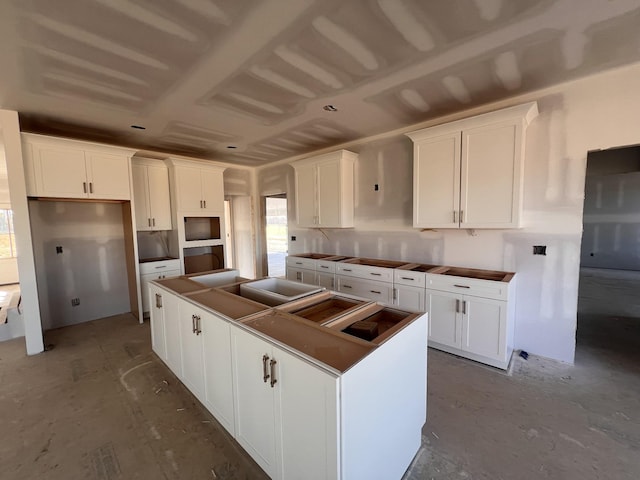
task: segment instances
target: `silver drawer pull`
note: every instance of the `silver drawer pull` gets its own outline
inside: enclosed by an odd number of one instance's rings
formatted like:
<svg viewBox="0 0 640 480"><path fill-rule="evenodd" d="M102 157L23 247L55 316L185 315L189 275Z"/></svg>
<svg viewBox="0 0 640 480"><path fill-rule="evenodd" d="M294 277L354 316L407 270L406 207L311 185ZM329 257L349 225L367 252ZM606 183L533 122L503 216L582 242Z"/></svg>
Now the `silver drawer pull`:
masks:
<svg viewBox="0 0 640 480"><path fill-rule="evenodd" d="M328 269L330 267L322 265L321 264L320 268Z"/></svg>
<svg viewBox="0 0 640 480"><path fill-rule="evenodd" d="M161 265L163 266L156 266L155 269L160 269L167 268L167 266L165 265Z"/></svg>
<svg viewBox="0 0 640 480"><path fill-rule="evenodd" d="M467 288L467 289L471 287L464 285L454 284L455 287L462 288Z"/></svg>
<svg viewBox="0 0 640 480"><path fill-rule="evenodd" d="M301 265L304 263L300 262L295 262L296 265Z"/></svg>
<svg viewBox="0 0 640 480"><path fill-rule="evenodd" d="M376 276L380 276L383 274L379 273L376 273L370 272L371 275Z"/></svg>
<svg viewBox="0 0 640 480"><path fill-rule="evenodd" d="M352 286L347 285L343 285L343 289L344 288L352 289Z"/></svg>
<svg viewBox="0 0 640 480"><path fill-rule="evenodd" d="M376 294L380 295L382 293L379 291L370 290L370 292Z"/></svg>
<svg viewBox="0 0 640 480"><path fill-rule="evenodd" d="M344 268L343 271L347 272L351 272L353 270Z"/></svg>
<svg viewBox="0 0 640 480"><path fill-rule="evenodd" d="M406 280L414 281L415 280L414 278L406 277L401 277L401 279Z"/></svg>

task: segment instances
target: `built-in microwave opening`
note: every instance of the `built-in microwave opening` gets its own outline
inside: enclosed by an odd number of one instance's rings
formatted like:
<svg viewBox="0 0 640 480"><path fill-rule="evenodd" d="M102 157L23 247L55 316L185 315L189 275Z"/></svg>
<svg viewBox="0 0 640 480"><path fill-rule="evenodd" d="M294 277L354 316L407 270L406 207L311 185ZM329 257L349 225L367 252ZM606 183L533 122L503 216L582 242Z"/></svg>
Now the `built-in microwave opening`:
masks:
<svg viewBox="0 0 640 480"><path fill-rule="evenodd" d="M225 268L224 259L224 248L221 244L215 246L193 247L185 248L183 249L184 259L184 269L186 274L198 273Z"/></svg>
<svg viewBox="0 0 640 480"><path fill-rule="evenodd" d="M188 241L213 240L221 239L220 217L184 217L185 240Z"/></svg>

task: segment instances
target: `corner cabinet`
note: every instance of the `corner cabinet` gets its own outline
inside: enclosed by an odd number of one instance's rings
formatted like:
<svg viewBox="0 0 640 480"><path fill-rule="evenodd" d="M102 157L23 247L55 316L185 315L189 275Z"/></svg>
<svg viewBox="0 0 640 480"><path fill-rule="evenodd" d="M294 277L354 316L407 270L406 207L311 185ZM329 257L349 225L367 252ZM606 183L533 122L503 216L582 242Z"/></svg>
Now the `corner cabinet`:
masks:
<svg viewBox="0 0 640 480"><path fill-rule="evenodd" d="M132 178L136 219L136 230L143 231L171 230L172 226L168 169L163 161L134 157L132 161Z"/></svg>
<svg viewBox="0 0 640 480"><path fill-rule="evenodd" d="M357 154L344 150L298 161L292 164L295 171L295 184L297 223L299 227L312 228L349 228L354 226L354 165L357 158Z"/></svg>
<svg viewBox="0 0 640 480"><path fill-rule="evenodd" d="M174 193L173 198L176 211L192 214L198 216L204 216L211 213L221 213L224 209L224 184L223 173L225 168L218 165L200 161L184 160L172 158L167 160L173 176L174 184Z"/></svg>
<svg viewBox="0 0 640 480"><path fill-rule="evenodd" d="M133 151L115 147L33 134L22 134L25 162L25 177L28 196L39 197L114 200L131 200L130 173L130 159Z"/></svg>
<svg viewBox="0 0 640 480"><path fill-rule="evenodd" d="M538 113L536 102L497 111L450 123L408 133L414 144L414 180L413 225L417 228L515 228L520 226L522 205L525 137L526 128Z"/></svg>

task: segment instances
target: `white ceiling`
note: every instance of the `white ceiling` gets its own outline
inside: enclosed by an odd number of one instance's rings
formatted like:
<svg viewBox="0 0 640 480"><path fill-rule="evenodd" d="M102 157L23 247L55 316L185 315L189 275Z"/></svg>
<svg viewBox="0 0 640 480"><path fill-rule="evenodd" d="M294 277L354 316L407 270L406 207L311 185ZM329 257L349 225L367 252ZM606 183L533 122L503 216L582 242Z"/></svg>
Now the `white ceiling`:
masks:
<svg viewBox="0 0 640 480"><path fill-rule="evenodd" d="M640 60L640 0L49 0L0 0L0 107L19 111L22 130L79 138L255 166L386 131ZM328 104L336 106L337 113L322 110ZM131 129L130 125L145 125L146 130Z"/></svg>

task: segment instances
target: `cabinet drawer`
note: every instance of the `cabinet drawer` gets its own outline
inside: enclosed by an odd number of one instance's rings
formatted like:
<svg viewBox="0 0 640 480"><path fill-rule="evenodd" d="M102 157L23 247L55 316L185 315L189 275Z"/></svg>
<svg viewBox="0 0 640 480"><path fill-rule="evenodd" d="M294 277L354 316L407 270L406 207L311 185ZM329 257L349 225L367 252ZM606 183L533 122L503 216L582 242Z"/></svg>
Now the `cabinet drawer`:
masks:
<svg viewBox="0 0 640 480"><path fill-rule="evenodd" d="M166 274L170 271L177 271L177 273L172 273L171 277L180 274L180 263L179 259L172 259L168 260L164 260L155 262L148 262L140 263L140 275L151 274L162 274L170 276Z"/></svg>
<svg viewBox="0 0 640 480"><path fill-rule="evenodd" d="M338 263L336 267L336 273L342 275L355 277L365 279L369 279L382 282L386 282L393 283L393 269L389 268L345 263Z"/></svg>
<svg viewBox="0 0 640 480"><path fill-rule="evenodd" d="M318 272L327 273L335 273L336 271L336 262L331 261L319 260L317 261L316 262L316 269Z"/></svg>
<svg viewBox="0 0 640 480"><path fill-rule="evenodd" d="M336 275L337 291L366 298L386 304L391 305L393 302L393 288L391 283L368 280L346 276Z"/></svg>
<svg viewBox="0 0 640 480"><path fill-rule="evenodd" d="M425 272L420 272L408 270L395 269L394 272L394 283L396 284L416 287L420 287L424 288L426 284L426 276Z"/></svg>
<svg viewBox="0 0 640 480"><path fill-rule="evenodd" d="M426 287L430 289L480 297L496 299L497 300L507 300L509 288L510 283L497 281L473 279L471 278L437 274L426 274Z"/></svg>
<svg viewBox="0 0 640 480"><path fill-rule="evenodd" d="M293 256L288 256L286 259L286 265L292 267L300 269L315 270L316 268L316 260L312 259L305 258Z"/></svg>

